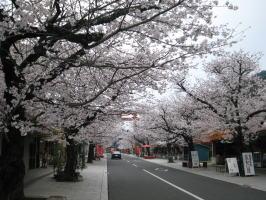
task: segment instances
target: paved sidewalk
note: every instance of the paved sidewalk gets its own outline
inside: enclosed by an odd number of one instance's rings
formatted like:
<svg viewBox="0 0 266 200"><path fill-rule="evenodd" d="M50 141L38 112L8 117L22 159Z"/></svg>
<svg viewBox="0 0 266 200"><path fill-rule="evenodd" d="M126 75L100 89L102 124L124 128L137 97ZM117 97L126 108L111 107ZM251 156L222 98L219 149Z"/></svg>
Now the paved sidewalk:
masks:
<svg viewBox="0 0 266 200"><path fill-rule="evenodd" d="M168 163L168 159L161 159L158 158L154 159L143 159L149 162L156 163L160 165L169 167L173 168L200 175L228 182L240 185L244 187L249 187L260 190L265 191L266 191L266 171L263 169L255 169L256 176L242 177L229 175L228 173L218 172L216 170L214 166L208 166L208 168L192 168L182 167L182 161L175 160L175 163Z"/></svg>
<svg viewBox="0 0 266 200"><path fill-rule="evenodd" d="M52 177L53 175L53 168L50 166L46 168L42 168L32 169L27 172L24 178L24 187L26 187L30 185L35 183L36 182L40 179L45 177L48 176Z"/></svg>
<svg viewBox="0 0 266 200"><path fill-rule="evenodd" d="M94 161L93 164L87 164L87 168L82 170L81 174L83 178L83 181L77 182L56 182L53 178L53 173L52 168L30 170L25 178L25 187L24 191L26 197L43 197L58 196L62 196L67 198L67 200L108 200L108 194L107 171L107 158L103 158L100 160Z"/></svg>

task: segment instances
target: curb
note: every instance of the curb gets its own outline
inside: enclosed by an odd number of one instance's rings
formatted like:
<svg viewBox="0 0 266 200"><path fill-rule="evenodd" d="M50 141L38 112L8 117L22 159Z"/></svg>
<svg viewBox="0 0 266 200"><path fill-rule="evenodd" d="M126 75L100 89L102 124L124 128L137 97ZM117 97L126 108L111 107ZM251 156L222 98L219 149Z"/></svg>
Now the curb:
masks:
<svg viewBox="0 0 266 200"><path fill-rule="evenodd" d="M102 185L101 189L100 200L108 200L108 183L107 168L107 159L105 156L104 160L105 158L105 167L103 171L102 180Z"/></svg>

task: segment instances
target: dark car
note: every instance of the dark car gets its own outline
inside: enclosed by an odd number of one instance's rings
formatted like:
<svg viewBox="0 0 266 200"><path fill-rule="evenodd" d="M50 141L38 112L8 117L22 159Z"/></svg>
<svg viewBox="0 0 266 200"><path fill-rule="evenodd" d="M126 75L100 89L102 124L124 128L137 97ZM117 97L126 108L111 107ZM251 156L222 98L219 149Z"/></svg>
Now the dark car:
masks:
<svg viewBox="0 0 266 200"><path fill-rule="evenodd" d="M122 157L121 156L121 152L117 151L113 151L115 152L112 152L111 157L111 159L121 159Z"/></svg>

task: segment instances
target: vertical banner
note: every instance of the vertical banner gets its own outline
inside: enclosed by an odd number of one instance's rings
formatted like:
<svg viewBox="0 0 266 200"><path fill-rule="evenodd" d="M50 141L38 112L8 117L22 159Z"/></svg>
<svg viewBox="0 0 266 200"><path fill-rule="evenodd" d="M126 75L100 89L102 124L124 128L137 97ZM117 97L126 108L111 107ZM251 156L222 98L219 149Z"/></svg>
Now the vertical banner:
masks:
<svg viewBox="0 0 266 200"><path fill-rule="evenodd" d="M192 167L199 167L199 160L198 151L191 151L192 165Z"/></svg>
<svg viewBox="0 0 266 200"><path fill-rule="evenodd" d="M245 152L247 153L242 153L243 161L245 176L255 175L254 163L253 160L252 153L250 152Z"/></svg>
<svg viewBox="0 0 266 200"><path fill-rule="evenodd" d="M226 158L227 166L228 166L228 170L229 174L236 174L238 173L239 175L239 170L237 160L234 156L233 158Z"/></svg>

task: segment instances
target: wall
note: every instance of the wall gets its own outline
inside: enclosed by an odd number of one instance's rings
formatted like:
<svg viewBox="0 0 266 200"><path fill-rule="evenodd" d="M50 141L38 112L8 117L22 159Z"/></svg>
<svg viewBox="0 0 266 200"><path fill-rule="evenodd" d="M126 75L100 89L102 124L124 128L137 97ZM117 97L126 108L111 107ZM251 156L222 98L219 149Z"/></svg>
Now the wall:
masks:
<svg viewBox="0 0 266 200"><path fill-rule="evenodd" d="M197 144L194 145L196 151L198 151L199 160L202 161L208 161L209 159L209 147L203 145Z"/></svg>

